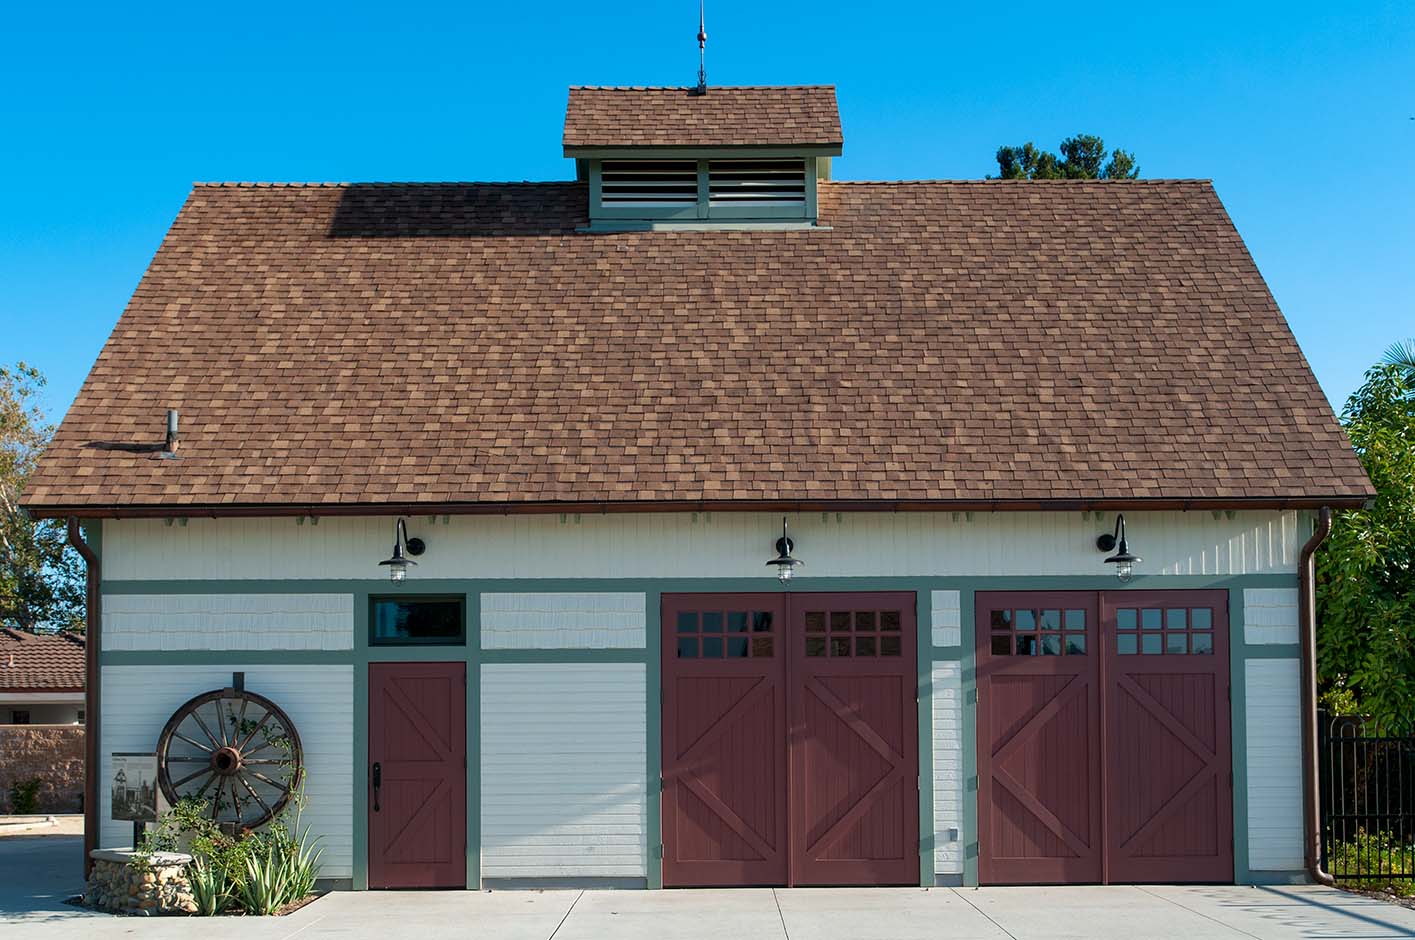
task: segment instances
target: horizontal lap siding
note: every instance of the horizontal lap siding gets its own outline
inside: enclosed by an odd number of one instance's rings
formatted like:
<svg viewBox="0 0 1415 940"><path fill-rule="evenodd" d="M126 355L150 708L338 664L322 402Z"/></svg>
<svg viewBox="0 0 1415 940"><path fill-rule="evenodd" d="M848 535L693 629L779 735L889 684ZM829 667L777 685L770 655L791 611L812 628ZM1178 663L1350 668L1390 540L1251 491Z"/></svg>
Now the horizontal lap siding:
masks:
<svg viewBox="0 0 1415 940"><path fill-rule="evenodd" d="M349 594L171 594L167 595L107 594L103 596L102 642L104 650L345 650L353 648L353 596Z"/></svg>
<svg viewBox="0 0 1415 940"><path fill-rule="evenodd" d="M1303 838L1299 661L1295 659L1258 659L1245 662L1249 868L1255 871L1298 871L1304 867Z"/></svg>
<svg viewBox="0 0 1415 940"><path fill-rule="evenodd" d="M582 649L645 648L646 598L643 593L482 593L481 598L481 641L483 649L545 649L568 648Z"/></svg>
<svg viewBox="0 0 1415 940"><path fill-rule="evenodd" d="M1252 588L1243 590L1244 641L1249 644L1295 644L1299 642L1298 623L1298 590L1294 588Z"/></svg>
<svg viewBox="0 0 1415 940"><path fill-rule="evenodd" d="M938 662L933 665L931 681L934 831L935 835L934 870L937 875L961 875L964 870L964 757L961 664L954 662Z"/></svg>
<svg viewBox="0 0 1415 940"><path fill-rule="evenodd" d="M645 665L635 664L504 664L481 666L482 878L645 877L647 868Z"/></svg>
<svg viewBox="0 0 1415 940"><path fill-rule="evenodd" d="M932 644L939 647L956 647L961 645L961 592L956 590L931 591Z"/></svg>
<svg viewBox="0 0 1415 940"><path fill-rule="evenodd" d="M163 725L184 702L200 694L230 685L233 671L244 671L246 688L273 701L288 714L300 736L308 775L305 791L306 807L301 821L323 840L322 878L352 877L352 773L350 743L353 739L353 670L349 665L307 666L271 665L223 666L109 666L102 668L103 711L100 783L101 848L131 845L132 823L111 820L111 798L108 783L112 776L111 752L153 752Z"/></svg>
<svg viewBox="0 0 1415 940"><path fill-rule="evenodd" d="M538 578L749 577L772 583L765 563L780 532L780 513L628 513L566 515L451 516L446 524L413 516L409 533L428 541L412 578ZM1095 575L1105 573L1094 539L1113 525L1113 515L1065 513L906 513L790 513L791 528L809 577L977 575ZM289 518L190 519L186 526L165 526L161 520L114 520L103 527L105 577L111 580L375 578L384 574L376 563L387 555L393 532L390 518L326 518L315 527ZM1297 512L1241 511L1232 518L1207 512L1139 512L1127 514L1132 546L1145 558L1142 574L1233 575L1295 571L1300 542Z"/></svg>

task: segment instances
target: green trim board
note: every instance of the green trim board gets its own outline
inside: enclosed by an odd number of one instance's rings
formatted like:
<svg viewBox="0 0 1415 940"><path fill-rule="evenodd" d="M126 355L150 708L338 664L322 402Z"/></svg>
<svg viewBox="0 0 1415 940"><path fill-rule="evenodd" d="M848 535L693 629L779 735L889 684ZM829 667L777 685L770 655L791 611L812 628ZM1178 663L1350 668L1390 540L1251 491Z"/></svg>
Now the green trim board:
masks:
<svg viewBox="0 0 1415 940"><path fill-rule="evenodd" d="M116 581L104 585L105 592L119 594L349 593L353 595L353 648L327 651L237 650L177 651L106 651L99 654L102 665L171 665L293 663L354 665L354 688L355 734L351 749L353 860L353 887L367 888L367 763L368 663L383 661L463 661L467 662L468 792L467 872L469 889L480 887L481 799L480 702L483 665L499 663L600 663L643 662L646 666L646 857L648 887L661 887L661 595L666 592L747 592L773 589L773 579L430 579L415 581L416 593L466 594L466 646L369 646L369 595L390 593L385 578L352 580ZM940 878L934 870L932 674L934 662L960 663L963 719L963 885L978 884L976 712L975 593L981 590L1122 590L1112 575L1080 577L1061 576L844 578L798 578L791 587L795 592L908 590L915 593L918 630L920 882L931 886ZM507 592L636 591L646 595L646 645L642 648L481 650L480 593ZM1233 721L1235 825L1235 880L1242 884L1273 873L1252 873L1247 870L1246 735L1243 690L1244 662L1254 658L1297 658L1297 646L1243 644L1242 590L1251 587L1291 587L1296 574L1227 576L1142 576L1127 586L1131 589L1223 587L1230 591L1231 679L1234 689ZM930 591L947 589L960 591L961 646L933 647Z"/></svg>

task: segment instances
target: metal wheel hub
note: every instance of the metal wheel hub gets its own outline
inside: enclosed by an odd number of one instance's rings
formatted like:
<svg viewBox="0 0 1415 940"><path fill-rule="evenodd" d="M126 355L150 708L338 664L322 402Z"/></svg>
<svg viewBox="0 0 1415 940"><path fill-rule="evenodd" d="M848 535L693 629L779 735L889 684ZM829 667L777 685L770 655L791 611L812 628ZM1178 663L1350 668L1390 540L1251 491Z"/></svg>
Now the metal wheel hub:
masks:
<svg viewBox="0 0 1415 940"><path fill-rule="evenodd" d="M239 772L243 766L241 752L234 747L226 746L220 748L213 752L210 762L212 770L216 773L225 776L231 776Z"/></svg>

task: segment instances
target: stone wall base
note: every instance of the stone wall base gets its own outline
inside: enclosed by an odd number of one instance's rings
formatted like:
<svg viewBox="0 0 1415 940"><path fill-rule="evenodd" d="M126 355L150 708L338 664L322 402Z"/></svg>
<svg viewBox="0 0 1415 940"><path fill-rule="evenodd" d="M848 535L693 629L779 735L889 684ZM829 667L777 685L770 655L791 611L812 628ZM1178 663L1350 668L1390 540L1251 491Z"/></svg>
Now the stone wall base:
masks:
<svg viewBox="0 0 1415 940"><path fill-rule="evenodd" d="M85 903L96 909L116 913L144 915L184 915L194 913L196 909L186 875L186 866L191 860L190 856L174 853L157 853L152 856L150 867L141 870L132 864L133 853L122 850L96 850L91 853L94 863L84 894Z"/></svg>

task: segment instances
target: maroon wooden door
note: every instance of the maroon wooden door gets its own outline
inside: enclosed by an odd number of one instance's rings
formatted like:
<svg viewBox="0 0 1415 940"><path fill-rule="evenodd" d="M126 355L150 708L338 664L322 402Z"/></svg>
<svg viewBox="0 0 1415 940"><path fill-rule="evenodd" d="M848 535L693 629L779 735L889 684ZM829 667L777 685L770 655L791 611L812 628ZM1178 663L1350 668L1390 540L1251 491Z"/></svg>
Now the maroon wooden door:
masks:
<svg viewBox="0 0 1415 940"><path fill-rule="evenodd" d="M1233 878L1232 807L1227 594L1223 591L984 592L976 595L978 720L980 880L985 883L1227 882Z"/></svg>
<svg viewBox="0 0 1415 940"><path fill-rule="evenodd" d="M668 886L782 885L787 883L786 667L784 594L709 595L664 595L662 604L663 646L662 796L663 882Z"/></svg>
<svg viewBox="0 0 1415 940"><path fill-rule="evenodd" d="M1106 679L1105 742L1106 746L1106 882L1227 882L1233 879L1232 806L1227 591L1108 592L1101 596L1101 624L1107 637L1104 664Z"/></svg>
<svg viewBox="0 0 1415 940"><path fill-rule="evenodd" d="M663 878L665 886L856 884L918 884L917 656L913 594L773 594L663 595L662 827L664 847Z"/></svg>
<svg viewBox="0 0 1415 940"><path fill-rule="evenodd" d="M1102 878L1100 722L1100 686L1097 643L1097 596L1091 592L982 592L976 593L979 876L987 884L1100 882Z"/></svg>
<svg viewBox="0 0 1415 940"><path fill-rule="evenodd" d="M465 663L374 663L369 665L369 794L368 880L370 888L466 888L466 748Z"/></svg>
<svg viewBox="0 0 1415 940"><path fill-rule="evenodd" d="M858 593L854 594L792 594L789 599L790 695L790 876L792 885L918 885L920 876L918 830L917 650L913 594Z"/></svg>

